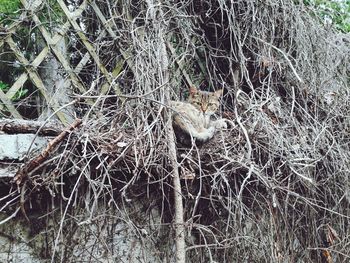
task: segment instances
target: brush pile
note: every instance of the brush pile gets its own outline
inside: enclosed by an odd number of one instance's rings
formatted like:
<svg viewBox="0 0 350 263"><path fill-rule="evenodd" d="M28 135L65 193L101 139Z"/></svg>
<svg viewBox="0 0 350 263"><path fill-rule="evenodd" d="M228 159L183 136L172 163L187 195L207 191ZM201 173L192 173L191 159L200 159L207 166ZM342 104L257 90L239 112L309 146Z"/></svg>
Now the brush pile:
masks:
<svg viewBox="0 0 350 263"><path fill-rule="evenodd" d="M161 240L160 259L172 254L173 244L170 238L174 214L172 180L172 168L169 162L166 112L168 99L184 100L191 85L210 91L225 88L220 115L231 120L233 125L219 133L207 144L187 146L177 143L177 159L182 188L188 262L320 262L322 258L336 262L349 261L350 245L349 219L350 215L350 141L349 36L335 31L322 24L312 12L311 7L295 1L231 1L217 0L195 1L146 1L95 1L106 22L99 19L93 4L82 13L81 22L85 27L89 40L98 51L99 58L109 72L113 72L114 82L109 86L95 63L87 64L79 76L90 89L84 94L75 93L83 124L62 142L60 146L40 168L29 174L22 197L24 209L29 213L29 205L35 196L50 196L55 203L67 208L62 213L60 234L89 215L89 220L107 221L118 209L124 221L147 225L150 213L155 207L159 210L160 222L146 240ZM143 218L132 217L126 208L136 202L142 203ZM81 48L78 41L71 41L72 62L80 60ZM107 24L113 35L102 33ZM145 233L135 231L142 239ZM101 215L101 207L106 207Z"/></svg>

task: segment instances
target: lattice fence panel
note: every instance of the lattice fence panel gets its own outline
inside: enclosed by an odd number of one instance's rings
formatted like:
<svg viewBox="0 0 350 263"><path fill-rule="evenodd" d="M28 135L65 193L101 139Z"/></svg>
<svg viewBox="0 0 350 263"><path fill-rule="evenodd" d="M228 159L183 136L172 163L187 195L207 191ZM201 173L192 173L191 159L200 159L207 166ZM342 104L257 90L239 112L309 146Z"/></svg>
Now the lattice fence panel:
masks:
<svg viewBox="0 0 350 263"><path fill-rule="evenodd" d="M16 94L30 81L40 94L41 99L49 106L59 120L64 124L69 123L69 116L61 109L66 107L53 99L50 91L51 87L46 87L39 70L45 60L53 55L60 65L65 77L64 86L70 87L66 92L70 94L87 95L85 99L85 105L92 105L98 96L89 96L89 90L96 89L96 83L88 83L81 78L81 74L88 64L92 64L95 69L94 77L99 76L96 95L103 95L112 90L113 94L123 96L117 80L126 66L133 75L138 74L132 62L132 51L116 41L116 53L120 54L116 60L114 66L107 67L101 59L99 52L100 47L93 42L86 33L82 21L87 12L93 12L99 21L101 30L97 34L94 39L118 39L118 29L112 17L106 18L96 1L84 1L78 6L67 5L63 0L57 0L55 4L60 8L61 21L55 21L55 27L46 26L49 22L43 17L42 12L45 1L39 0L21 0L23 7L22 12L17 20L6 27L0 36L0 49L6 45L13 54L18 62L12 61L14 63L18 63L23 67L23 71L16 79L9 89L5 91L0 89L0 111L6 116L19 119L28 118L22 114L15 99ZM40 32L40 36L43 40L45 46L34 56L28 57L25 50L17 44L13 36L24 37L32 36L21 36L21 28L26 27L28 24ZM194 85L184 66L184 61L179 61L173 43L167 42L168 52L174 59L176 69L175 74L190 86ZM63 54L59 46L61 41L80 42L80 62L71 63L72 54ZM201 71L205 76L205 68L200 64ZM70 104L75 104L74 95Z"/></svg>

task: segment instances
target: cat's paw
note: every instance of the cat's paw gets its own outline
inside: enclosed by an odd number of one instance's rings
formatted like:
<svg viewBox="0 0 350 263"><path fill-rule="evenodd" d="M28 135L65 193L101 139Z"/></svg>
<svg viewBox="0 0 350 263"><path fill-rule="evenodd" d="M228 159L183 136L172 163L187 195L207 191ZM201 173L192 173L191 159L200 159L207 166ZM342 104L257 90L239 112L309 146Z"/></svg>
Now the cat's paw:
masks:
<svg viewBox="0 0 350 263"><path fill-rule="evenodd" d="M209 127L207 130L210 135L213 136L215 132L216 127Z"/></svg>
<svg viewBox="0 0 350 263"><path fill-rule="evenodd" d="M214 123L215 128L218 129L226 129L228 128L227 123L225 119L218 119L220 120L216 120Z"/></svg>

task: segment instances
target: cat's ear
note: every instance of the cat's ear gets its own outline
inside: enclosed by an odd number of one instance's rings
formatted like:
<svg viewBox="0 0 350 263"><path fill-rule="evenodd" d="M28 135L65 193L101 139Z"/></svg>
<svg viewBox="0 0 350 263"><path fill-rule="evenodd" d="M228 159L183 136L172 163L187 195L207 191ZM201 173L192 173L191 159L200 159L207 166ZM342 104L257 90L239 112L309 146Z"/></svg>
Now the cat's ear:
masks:
<svg viewBox="0 0 350 263"><path fill-rule="evenodd" d="M221 89L214 92L214 93L216 97L220 98L223 94L223 89Z"/></svg>
<svg viewBox="0 0 350 263"><path fill-rule="evenodd" d="M198 91L196 87L192 86L189 88L189 92L190 96L192 96L196 94L197 94Z"/></svg>

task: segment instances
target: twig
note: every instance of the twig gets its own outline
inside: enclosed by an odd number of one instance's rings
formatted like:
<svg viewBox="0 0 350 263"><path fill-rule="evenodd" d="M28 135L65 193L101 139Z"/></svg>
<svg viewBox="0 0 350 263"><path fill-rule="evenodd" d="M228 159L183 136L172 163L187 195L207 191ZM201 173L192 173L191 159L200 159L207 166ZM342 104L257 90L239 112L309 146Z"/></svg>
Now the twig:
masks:
<svg viewBox="0 0 350 263"><path fill-rule="evenodd" d="M304 83L304 82L299 75L294 67L292 63L285 52L279 48L270 43L267 42L258 37L252 37L271 47L281 53L285 59L288 63L294 74L300 83Z"/></svg>
<svg viewBox="0 0 350 263"><path fill-rule="evenodd" d="M21 185L25 179L26 179L28 174L34 169L46 160L55 147L71 132L76 128L81 125L82 121L80 119L76 119L74 123L67 129L61 132L59 135L49 142L47 146L40 155L37 156L30 160L29 162L19 169L15 176L13 180L17 185Z"/></svg>
<svg viewBox="0 0 350 263"><path fill-rule="evenodd" d="M169 158L171 166L173 179L174 195L175 217L174 221L175 225L176 261L178 263L186 263L186 254L185 233L183 204L180 178L178 166L174 132L172 122L171 112L167 109L165 116L167 120L166 123L166 133L168 146ZM159 66L159 76L161 80L161 83L169 83L169 62L167 53L166 44L164 39L166 30L163 25L159 26L157 22L154 25L157 31L159 30L158 40L160 44L158 56L160 61ZM156 5L152 0L147 0L150 16L154 20L164 19L164 15L160 6ZM165 102L168 104L170 100L170 96L169 89L165 89ZM158 11L158 18L156 15L156 11ZM157 10L154 9L158 6Z"/></svg>

